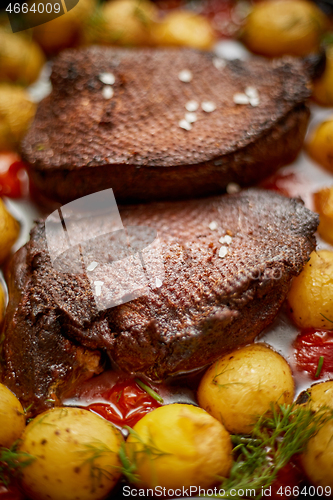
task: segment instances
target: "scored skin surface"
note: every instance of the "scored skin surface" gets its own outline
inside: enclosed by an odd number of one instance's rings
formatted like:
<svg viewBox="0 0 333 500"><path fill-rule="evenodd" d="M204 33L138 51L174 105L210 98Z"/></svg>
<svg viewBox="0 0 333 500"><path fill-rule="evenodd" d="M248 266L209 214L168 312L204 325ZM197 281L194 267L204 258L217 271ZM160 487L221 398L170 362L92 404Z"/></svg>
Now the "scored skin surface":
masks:
<svg viewBox="0 0 333 500"><path fill-rule="evenodd" d="M21 291L6 315L2 353L4 362L1 379L25 403L35 401L34 412L48 405L46 400L51 388L60 399L75 380L68 358L72 356L87 376L101 369L96 358L96 349L107 353L120 368L129 372L142 373L156 380L202 367L215 360L224 352L252 341L273 319L286 296L293 276L298 275L315 247L314 233L318 224L318 216L306 209L300 201L286 198L274 193L253 189L236 194L181 202L156 203L122 208L121 213L124 226L146 225L157 229L164 257L165 279L161 288L144 290L141 297L125 304L101 312L97 311L88 279L84 275L59 273L52 267L47 251L42 220L32 231L31 240L20 252L24 252L21 269L15 265L11 266L10 299ZM219 258L220 240L227 231L232 237L227 256ZM75 356L75 346L91 356L96 362L87 374L86 358ZM106 246L100 244L94 260L104 257ZM55 358L59 368L53 373L51 366ZM209 229L209 224L214 221L218 224L216 230ZM108 276L97 276L103 282ZM51 355L51 361L47 362L47 355ZM63 362L60 357L66 352Z"/></svg>
<svg viewBox="0 0 333 500"><path fill-rule="evenodd" d="M35 188L49 198L63 203L107 187L112 187L119 202L144 201L153 199L195 197L222 192L230 181L245 185L256 183L284 164L293 161L302 145L309 116L309 112L304 103L310 95L309 69L299 60L289 57L269 62L255 59L250 61L228 61L224 68L218 69L213 65L214 54L185 49L121 49L102 47L92 47L84 49L64 51L54 62L52 77L53 93L40 103L35 120L22 144L22 156L29 165L29 174ZM235 93L244 92L247 85L256 88L259 95L259 106L234 104L233 97ZM190 131L184 130L178 125L186 113L185 104L191 100L198 101L197 120ZM104 85L98 75L110 72L115 76L112 99L105 99L102 94ZM178 73L188 68L194 76L189 83L180 82ZM212 101L216 106L216 111L205 113L200 106L203 101Z"/></svg>

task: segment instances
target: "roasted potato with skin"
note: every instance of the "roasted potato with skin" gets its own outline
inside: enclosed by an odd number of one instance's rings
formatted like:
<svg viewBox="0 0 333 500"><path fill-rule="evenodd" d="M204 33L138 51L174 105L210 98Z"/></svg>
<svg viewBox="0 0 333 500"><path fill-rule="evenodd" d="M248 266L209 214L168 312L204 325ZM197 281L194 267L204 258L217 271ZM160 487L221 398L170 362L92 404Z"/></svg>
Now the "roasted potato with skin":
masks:
<svg viewBox="0 0 333 500"><path fill-rule="evenodd" d="M333 252L329 250L320 250L311 254L310 259L306 264L300 275L294 279L288 297L288 303L292 317L296 324L302 328L332 329L333 323Z"/></svg>
<svg viewBox="0 0 333 500"><path fill-rule="evenodd" d="M230 433L250 433L258 418L271 410L271 404L291 404L294 396L294 383L290 368L285 359L266 345L258 343L238 349L222 357L209 368L202 379L198 391L198 399L200 406L217 419L221 421Z"/></svg>
<svg viewBox="0 0 333 500"><path fill-rule="evenodd" d="M318 125L316 128L312 130L306 144L306 150L310 157L330 171L333 172L333 116L327 120Z"/></svg>
<svg viewBox="0 0 333 500"><path fill-rule="evenodd" d="M20 225L18 221L13 217L7 209L1 198L0 201L0 232L1 236L0 241L0 264L4 262L9 255L12 247L18 237L20 230Z"/></svg>
<svg viewBox="0 0 333 500"><path fill-rule="evenodd" d="M287 54L298 56L304 56L314 51L318 50L322 34L325 30L328 24L327 18L321 10L310 1L302 0L273 0L269 1L265 1L255 4L247 19L242 36L243 41L250 50L255 53L270 57L277 57Z"/></svg>
<svg viewBox="0 0 333 500"><path fill-rule="evenodd" d="M319 213L320 217L320 223L318 227L318 231L321 236L327 241L333 245L333 186L324 188L314 194L314 200L315 210Z"/></svg>
<svg viewBox="0 0 333 500"><path fill-rule="evenodd" d="M154 4L148 0L116 0L106 2L102 5L99 22L99 26L95 26L95 37L94 42L108 44L113 43L121 45L135 46L140 45L152 45L151 31L151 27L157 15L158 10Z"/></svg>
<svg viewBox="0 0 333 500"><path fill-rule="evenodd" d="M157 45L187 46L202 50L207 50L211 49L215 41L215 38L213 30L208 20L202 16L186 10L177 10L167 15L161 22L157 23L152 27L152 31L154 40Z"/></svg>
<svg viewBox="0 0 333 500"><path fill-rule="evenodd" d="M139 478L138 487L153 488L157 486L174 489L193 486L210 487L218 481L218 476L227 477L232 463L232 447L229 434L221 424L202 409L195 406L183 404L172 404L160 407L145 415L133 428L134 434L130 434L126 444L127 454L131 462L137 465L136 473Z"/></svg>
<svg viewBox="0 0 333 500"><path fill-rule="evenodd" d="M83 34L86 24L93 14L96 7L96 0L81 0L74 8L64 15L45 23L35 27L33 31L33 36L34 38L42 48L47 55L55 54L64 49L67 48L78 45L83 41Z"/></svg>
<svg viewBox="0 0 333 500"><path fill-rule="evenodd" d="M314 81L313 86L313 93L312 95L315 101L322 105L327 106L333 106L333 44L326 48L326 65L325 70L322 76L318 79Z"/></svg>
<svg viewBox="0 0 333 500"><path fill-rule="evenodd" d="M318 433L313 436L309 441L306 450L301 456L301 462L307 476L312 484L316 486L329 487L333 488L333 415L332 418L319 429ZM307 391L310 395L310 399L308 404L313 410L317 411L324 406L333 410L333 381L328 381L311 387Z"/></svg>
<svg viewBox="0 0 333 500"><path fill-rule="evenodd" d="M19 438L25 429L26 421L24 410L20 402L12 392L7 387L0 383L0 446L8 448Z"/></svg>
<svg viewBox="0 0 333 500"><path fill-rule="evenodd" d="M36 110L36 104L30 101L28 93L22 88L4 83L0 84L0 150L7 150L14 149L25 134L30 124L34 117Z"/></svg>
<svg viewBox="0 0 333 500"><path fill-rule="evenodd" d="M37 79L42 68L45 62L45 57L41 49L34 41L19 33L9 33L4 27L0 27L0 81L4 81L11 82L22 85L29 85Z"/></svg>
<svg viewBox="0 0 333 500"><path fill-rule="evenodd" d="M6 307L6 296L4 288L0 280L0 328L4 319Z"/></svg>
<svg viewBox="0 0 333 500"><path fill-rule="evenodd" d="M19 446L19 451L27 453L35 457L34 461L22 470L22 485L27 495L35 500L72 500L76 498L83 500L96 500L105 498L115 485L120 476L118 455L122 440L121 433L105 419L87 410L68 407L62 407L49 410L37 416L33 421L29 423L21 438Z"/></svg>

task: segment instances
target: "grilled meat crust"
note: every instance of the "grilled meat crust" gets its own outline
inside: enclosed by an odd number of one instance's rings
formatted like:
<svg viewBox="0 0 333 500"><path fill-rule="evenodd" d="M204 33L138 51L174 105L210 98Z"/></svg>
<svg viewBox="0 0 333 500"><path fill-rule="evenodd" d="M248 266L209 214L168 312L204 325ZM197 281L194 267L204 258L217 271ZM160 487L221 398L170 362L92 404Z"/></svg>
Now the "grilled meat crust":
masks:
<svg viewBox="0 0 333 500"><path fill-rule="evenodd" d="M294 160L301 147L305 134L309 113L304 103L311 93L307 66L299 60L289 57L278 60L227 61L224 68L216 69L216 55L185 49L145 49L131 50L100 47L90 47L85 49L64 51L55 61L51 78L53 86L52 94L40 103L35 120L22 145L22 154L29 167L29 175L35 190L50 199L63 203L111 186L119 202L128 202L205 196L222 192L230 181L248 185L258 182L281 166ZM236 93L244 93L246 87L254 87L259 93L259 104L254 106L236 104L233 99ZM185 104L192 100L197 101L199 108L191 130L185 130L178 125L186 113ZM106 99L103 95L104 83L100 80L102 73L111 73L115 78L112 98ZM184 69L191 71L192 81L181 82L178 75ZM205 112L200 106L207 100L217 106L214 112Z"/></svg>
<svg viewBox="0 0 333 500"><path fill-rule="evenodd" d="M163 252L165 275L163 285L159 288L144 290L141 298L98 313L88 279L84 274L61 274L52 267L45 242L44 224L41 220L32 231L30 241L15 257L11 268L10 295L10 308L6 316L2 353L4 360L1 379L26 404L33 402L35 411L42 410L51 391L60 399L72 383L71 375L78 358L75 347L89 353L95 361L88 375L100 369L94 350L105 351L119 367L126 371L144 374L156 380L202 367L214 361L224 352L252 341L273 319L286 296L293 276L298 275L315 246L314 233L318 224L318 216L307 210L299 200L285 198L272 192L253 189L238 194L179 202L168 202L126 207L120 210L124 226L146 225L157 229ZM231 243L218 241L227 234L231 236ZM101 254L109 251L107 244L98 248ZM228 252L224 257L220 256L221 246ZM86 365L79 359L79 367L85 369Z"/></svg>

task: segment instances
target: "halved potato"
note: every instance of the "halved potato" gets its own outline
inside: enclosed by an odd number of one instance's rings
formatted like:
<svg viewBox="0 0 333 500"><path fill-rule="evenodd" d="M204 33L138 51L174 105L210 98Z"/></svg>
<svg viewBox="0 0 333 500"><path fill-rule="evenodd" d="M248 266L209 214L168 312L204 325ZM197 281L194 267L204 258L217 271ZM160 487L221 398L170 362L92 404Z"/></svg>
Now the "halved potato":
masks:
<svg viewBox="0 0 333 500"><path fill-rule="evenodd" d="M320 217L320 223L318 229L319 234L327 241L333 245L333 186L331 187L327 187L320 190L314 194L314 198L315 210L319 213Z"/></svg>

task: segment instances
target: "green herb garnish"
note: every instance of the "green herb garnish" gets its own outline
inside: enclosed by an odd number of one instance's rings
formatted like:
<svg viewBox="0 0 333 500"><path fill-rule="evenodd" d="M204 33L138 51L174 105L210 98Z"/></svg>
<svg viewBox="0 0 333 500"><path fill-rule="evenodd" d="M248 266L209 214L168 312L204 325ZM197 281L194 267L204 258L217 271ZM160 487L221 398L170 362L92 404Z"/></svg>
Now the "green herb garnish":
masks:
<svg viewBox="0 0 333 500"><path fill-rule="evenodd" d="M320 375L323 365L324 360L324 356L320 356L319 359L316 374L315 372L315 376L317 379Z"/></svg>
<svg viewBox="0 0 333 500"><path fill-rule="evenodd" d="M155 391L140 380L141 379L136 378L135 381L137 385L138 385L145 391L154 399L160 403L163 403L164 401L162 397L158 395Z"/></svg>
<svg viewBox="0 0 333 500"><path fill-rule="evenodd" d="M24 452L18 451L18 442L15 442L10 448L0 447L0 483L7 487L12 481L20 478L23 468L29 465L34 461L36 457Z"/></svg>

